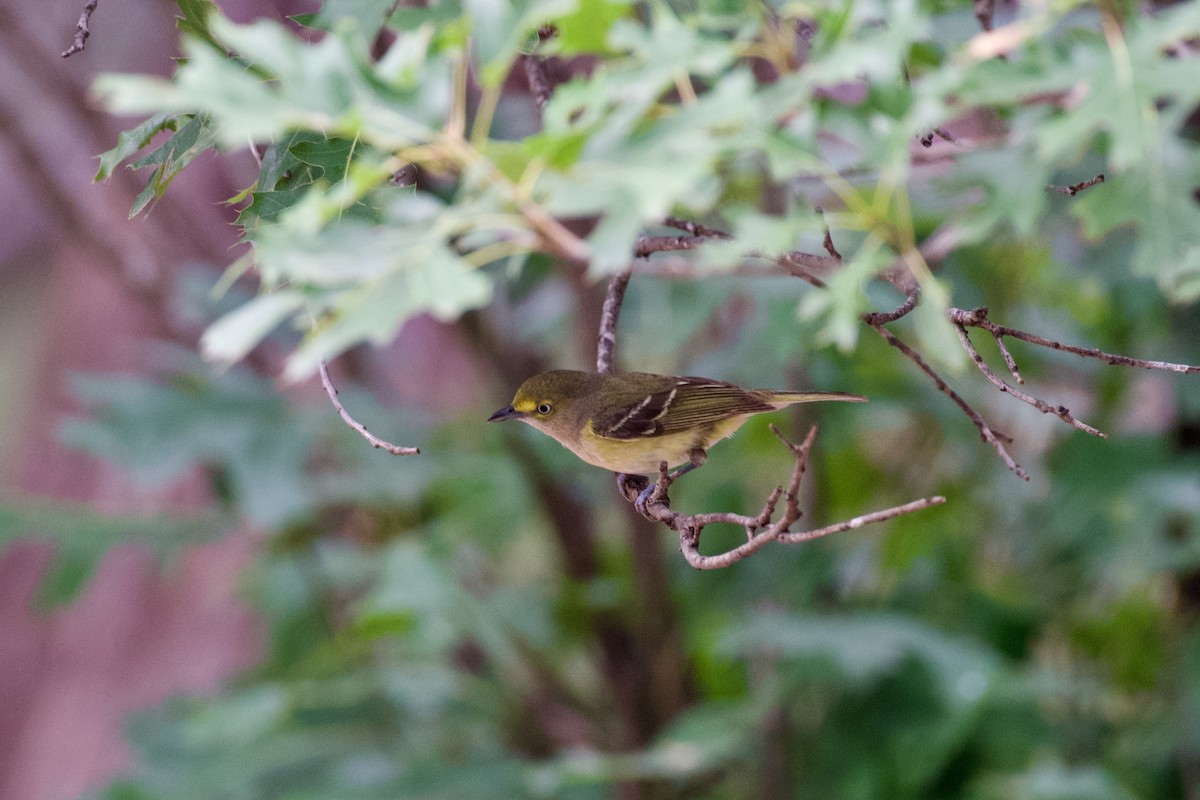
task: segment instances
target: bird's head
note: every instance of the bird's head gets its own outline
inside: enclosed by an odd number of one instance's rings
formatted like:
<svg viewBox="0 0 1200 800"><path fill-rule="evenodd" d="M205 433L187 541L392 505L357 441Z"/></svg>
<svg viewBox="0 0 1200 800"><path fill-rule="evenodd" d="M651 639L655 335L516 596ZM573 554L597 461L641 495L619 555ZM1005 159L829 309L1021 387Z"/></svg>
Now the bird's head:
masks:
<svg viewBox="0 0 1200 800"><path fill-rule="evenodd" d="M599 376L595 374L569 370L554 370L534 376L525 381L517 391L511 405L500 409L490 416L488 422L518 419L545 430L552 430L556 421L569 417L569 411L577 401L593 392Z"/></svg>

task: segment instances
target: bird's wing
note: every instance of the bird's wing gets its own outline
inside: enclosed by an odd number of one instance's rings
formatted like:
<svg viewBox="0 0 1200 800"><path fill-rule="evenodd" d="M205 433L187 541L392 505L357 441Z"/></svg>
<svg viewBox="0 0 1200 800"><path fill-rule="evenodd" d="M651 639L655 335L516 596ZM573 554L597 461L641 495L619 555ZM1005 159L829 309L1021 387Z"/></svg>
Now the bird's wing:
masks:
<svg viewBox="0 0 1200 800"><path fill-rule="evenodd" d="M674 385L639 396L633 396L611 409L607 409L596 415L592 422L594 433L603 438L627 440L668 434L691 428L702 427L731 417L775 410L774 406L759 399L737 386L709 379L684 377L676 380Z"/></svg>

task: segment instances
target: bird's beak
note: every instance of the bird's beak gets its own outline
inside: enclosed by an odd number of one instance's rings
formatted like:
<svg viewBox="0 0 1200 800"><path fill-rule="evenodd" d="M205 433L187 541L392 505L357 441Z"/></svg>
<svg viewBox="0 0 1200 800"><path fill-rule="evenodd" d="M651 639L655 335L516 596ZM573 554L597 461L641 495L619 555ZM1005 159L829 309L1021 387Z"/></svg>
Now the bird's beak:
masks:
<svg viewBox="0 0 1200 800"><path fill-rule="evenodd" d="M522 417L523 414L510 405L498 410L488 418L488 422L508 420Z"/></svg>

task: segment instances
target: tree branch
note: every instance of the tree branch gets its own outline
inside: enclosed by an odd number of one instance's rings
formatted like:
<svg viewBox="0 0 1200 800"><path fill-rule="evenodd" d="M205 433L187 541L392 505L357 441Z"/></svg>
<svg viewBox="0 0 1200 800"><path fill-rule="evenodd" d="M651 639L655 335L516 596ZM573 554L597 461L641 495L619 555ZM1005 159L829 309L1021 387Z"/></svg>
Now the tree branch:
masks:
<svg viewBox="0 0 1200 800"><path fill-rule="evenodd" d="M326 362L322 360L319 364L319 369L321 380L326 392L338 413L347 424L361 435L374 447L378 449L383 449L396 456L415 455L421 453L417 447L399 446L381 439L372 434L348 413L340 401L338 393L331 380Z"/></svg>
<svg viewBox="0 0 1200 800"><path fill-rule="evenodd" d="M1107 439L1107 435L1075 418L1065 406L1053 407L1041 400L1016 389L1001 379L996 374L984 361L969 338L966 328L960 323L954 322L954 326L963 347L982 373L999 391L1010 395L1034 407L1043 412L1057 416L1068 424L1091 435Z"/></svg>
<svg viewBox="0 0 1200 800"><path fill-rule="evenodd" d="M625 294L631 275L631 270L627 270L613 276L610 282L603 308L597 344L596 372L603 374L613 372L616 337L616 328Z"/></svg>
<svg viewBox="0 0 1200 800"><path fill-rule="evenodd" d="M1007 451L1005 444L1013 442L1011 437L993 429L987 423L958 393L954 391L926 361L923 357L880 324L872 326L888 343L906 356L933 381L937 389L954 401L979 430L982 439L993 447L1009 469L1022 479L1028 481L1029 477L1025 470L1015 461Z"/></svg>
<svg viewBox="0 0 1200 800"><path fill-rule="evenodd" d="M1108 353L1097 349L1077 347L1041 337L1013 328L996 324L988 319L988 308L982 307L967 311L957 308L948 309L947 314L959 337L961 344L980 370L996 388L1046 413L1056 416L1073 427L1095 436L1107 438L1106 434L1076 419L1064 405L1054 406L1021 391L1004 381L985 363L970 339L966 329L970 327L980 328L991 334L998 346L1010 372L1019 385L1024 383L1014 359L1003 342L1003 337L1008 336L1041 346L1099 360L1108 364L1176 372L1183 374L1200 374L1200 367L1161 361L1144 360Z"/></svg>
<svg viewBox="0 0 1200 800"><path fill-rule="evenodd" d="M61 58L67 58L78 52L85 50L86 42L90 35L90 19L97 6L98 0L89 0L82 12L77 23L75 36L72 45L66 50L61 53Z"/></svg>
<svg viewBox="0 0 1200 800"><path fill-rule="evenodd" d="M690 250L695 249L707 242L708 238L704 236L643 236L638 239L634 253L635 257L644 258L655 252Z"/></svg>
<svg viewBox="0 0 1200 800"><path fill-rule="evenodd" d="M1067 186L1050 184L1045 187L1047 191L1054 192L1070 196L1074 196L1089 188L1105 181L1105 175L1102 173L1091 179Z"/></svg>
<svg viewBox="0 0 1200 800"><path fill-rule="evenodd" d="M732 239L732 235L722 230L710 227L702 224L672 216L668 216L663 221L664 225L684 231L694 236L724 239Z"/></svg>
<svg viewBox="0 0 1200 800"><path fill-rule="evenodd" d="M1111 365L1168 371L1184 374L1200 374L1200 366L1161 361L1140 359L1105 352L1098 349L1079 347L1044 338L1021 330L994 323L988 317L988 307L982 307L967 311L954 307L948 310L950 321L968 327L977 327L987 331L997 338L1006 336L1044 347L1074 354L1083 357L1096 359Z"/></svg>
<svg viewBox="0 0 1200 800"><path fill-rule="evenodd" d="M645 516L653 521L661 522L679 533L681 551L688 563L696 569L718 569L727 567L753 554L772 541L798 543L857 528L944 503L945 497L936 496L864 515L832 525L808 531L791 531L790 526L802 517L798 499L800 485L807 468L809 455L817 433L817 426L811 427L804 441L799 445L787 441L772 424L771 430L792 453L795 463L787 489L780 486L771 492L759 514L751 516L730 512L683 514L670 509L669 488L679 476L680 472L669 472L665 463L660 466L660 472L653 489L645 504ZM703 528L718 523L736 524L744 529L748 540L736 547L716 555L703 555L698 551ZM645 484L624 476L618 483L619 489L628 501L636 502ZM781 498L785 502L782 516L772 522Z"/></svg>
<svg viewBox="0 0 1200 800"><path fill-rule="evenodd" d="M869 312L862 315L862 320L869 325L878 329L881 326L896 321L911 312L916 306L920 297L920 289L918 284L914 283L908 288L906 301L891 312Z"/></svg>

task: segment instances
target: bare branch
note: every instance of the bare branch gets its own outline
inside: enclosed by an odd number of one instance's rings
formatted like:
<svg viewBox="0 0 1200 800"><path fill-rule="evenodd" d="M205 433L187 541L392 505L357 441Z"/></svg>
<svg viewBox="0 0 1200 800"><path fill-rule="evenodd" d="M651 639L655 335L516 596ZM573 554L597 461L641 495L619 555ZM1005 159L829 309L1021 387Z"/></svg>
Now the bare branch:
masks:
<svg viewBox="0 0 1200 800"><path fill-rule="evenodd" d="M1065 344L993 322L989 319L987 306L967 311L957 308L948 308L948 316L951 322L968 327L977 327L987 331L997 338L1006 336L1041 346L1099 360L1111 365L1168 371L1184 374L1200 374L1200 366L1134 358L1105 352L1094 348L1084 348Z"/></svg>
<svg viewBox="0 0 1200 800"><path fill-rule="evenodd" d="M1071 426L1097 437L1107 438L1107 435L1095 428L1075 418L1066 407L1061 405L1054 407L1037 398L1016 389L998 377L982 358L971 341L964 326L956 321L954 327L965 350L983 374L999 391L1010 395L1036 408L1044 413L1055 415Z"/></svg>
<svg viewBox="0 0 1200 800"><path fill-rule="evenodd" d="M1026 403L1041 411L1058 417L1071 426L1091 435L1107 438L1103 432L1075 418L1065 406L1051 404L1025 393L1003 380L987 365L970 339L966 328L975 327L987 331L995 340L1008 370L1018 384L1025 384L1015 360L1003 341L1004 337L1010 337L1041 346L1103 361L1108 364L1169 371L1187 374L1200 374L1200 366L1139 359L1108 353L1096 349L1075 347L991 322L986 306L969 311L956 308L948 308L947 315L954 327L964 349L984 376L1000 391ZM1012 442L1011 438L991 428L981 416L937 374L921 355L886 329L884 325L903 316L915 306L917 295L910 294L908 300L893 312L863 314L863 321L872 326L891 346L899 350L933 380L937 388L953 400L974 423L984 441L991 444L1008 468L1025 481L1029 476L1007 451L1005 445Z"/></svg>
<svg viewBox="0 0 1200 800"><path fill-rule="evenodd" d="M874 325L873 328L892 346L901 352L934 381L936 387L958 405L978 429L983 440L991 445L1010 470L1023 480L1029 480L1029 476L1007 451L1004 444L1012 442L1012 438L991 428L985 420L932 369L922 356L881 325Z"/></svg>
<svg viewBox="0 0 1200 800"><path fill-rule="evenodd" d="M690 250L695 249L709 240L702 236L643 236L638 239L634 253L636 257L644 258L655 252Z"/></svg>
<svg viewBox="0 0 1200 800"><path fill-rule="evenodd" d="M1002 336L997 334L993 334L994 339L1009 371L1015 381L1019 384L1024 384L1024 381L1020 373L1013 357L1004 342Z"/></svg>
<svg viewBox="0 0 1200 800"><path fill-rule="evenodd" d="M616 340L616 329L626 289L632 273L630 269L612 276L603 307L597 346L597 354L596 371L602 374L612 372Z"/></svg>
<svg viewBox="0 0 1200 800"><path fill-rule="evenodd" d="M73 44L61 54L61 58L67 58L78 52L85 50L86 42L90 35L90 19L97 6L98 0L89 0L82 12L77 23Z"/></svg>
<svg viewBox="0 0 1200 800"><path fill-rule="evenodd" d="M895 321L910 313L916 306L920 297L920 289L918 284L914 283L908 288L906 301L891 312L870 312L862 315L863 321L875 328Z"/></svg>
<svg viewBox="0 0 1200 800"><path fill-rule="evenodd" d="M773 260L782 268L790 274L801 279L818 288L826 288L826 283L818 274L827 275L840 267L841 260L832 256L806 253L798 251L790 251Z"/></svg>
<svg viewBox="0 0 1200 800"><path fill-rule="evenodd" d="M1108 364L1169 371L1187 374L1200 374L1200 367L1175 363L1137 359L1108 353L1096 349L1075 347L990 322L986 306L967 311L956 308L948 309L947 314L959 337L961 344L983 374L997 389L1048 414L1058 417L1068 424L1091 435L1106 438L1106 434L1074 417L1064 405L1054 406L1021 391L1004 381L986 364L971 341L966 328L971 327L981 328L991 334L999 347L1008 369L1018 383L1024 383L1018 371L1014 360L1003 341L1003 337L1008 336L1042 346L1100 360Z"/></svg>
<svg viewBox="0 0 1200 800"><path fill-rule="evenodd" d="M657 480L644 505L643 513L650 520L660 522L679 532L681 552L690 565L697 569L717 569L727 567L753 554L772 541L801 542L879 522L945 502L944 497L936 496L876 512L812 531L791 532L789 527L802 516L798 499L800 483L807 469L809 455L817 433L816 426L811 427L804 441L798 445L786 440L772 425L771 429L792 453L796 460L787 489L776 487L767 498L761 511L755 516L727 512L692 514L682 514L671 509L668 489L681 472L668 472L666 463L661 465ZM740 525L745 530L747 541L723 553L709 556L699 553L700 536L707 525L725 523ZM618 478L618 487L626 499L636 504L645 483L632 480L626 475ZM784 499L784 510L778 520L773 521L780 499Z"/></svg>
<svg viewBox="0 0 1200 800"><path fill-rule="evenodd" d="M1045 187L1046 190L1070 196L1074 196L1089 188L1105 181L1105 175L1102 173L1091 179L1067 186L1050 184Z"/></svg>
<svg viewBox="0 0 1200 800"><path fill-rule="evenodd" d="M664 219L664 224L687 232L693 236L641 236L635 247L635 256L644 258L654 253L696 249L713 239L729 240L735 237L725 231L675 217L671 216ZM799 278L818 288L823 288L827 285L816 273L829 274L841 266L841 256L834 248L830 255L822 255L793 251L779 255L770 255L755 251L747 255L772 261L791 275ZM834 246L826 229L826 250Z"/></svg>
<svg viewBox="0 0 1200 800"><path fill-rule="evenodd" d="M914 501L909 503L870 513L812 531L780 534L778 541L786 543L799 543L850 530L856 529L865 525L880 522L927 508L946 503L945 497L939 495Z"/></svg>
<svg viewBox="0 0 1200 800"><path fill-rule="evenodd" d="M668 216L663 220L664 225L684 231L695 236L724 239L732 239L732 235L724 231L691 221L672 216Z"/></svg>
<svg viewBox="0 0 1200 800"><path fill-rule="evenodd" d="M825 223L823 211L819 206L814 210L822 217L823 237L823 246L829 256L839 262L844 259L833 243L829 226Z"/></svg>
<svg viewBox="0 0 1200 800"><path fill-rule="evenodd" d="M338 393L331 380L326 361L320 361L319 368L321 380L326 392L338 413L347 424L361 435L374 447L378 449L383 449L394 455L402 456L420 454L419 448L396 445L381 439L372 434L348 413L340 401Z"/></svg>

